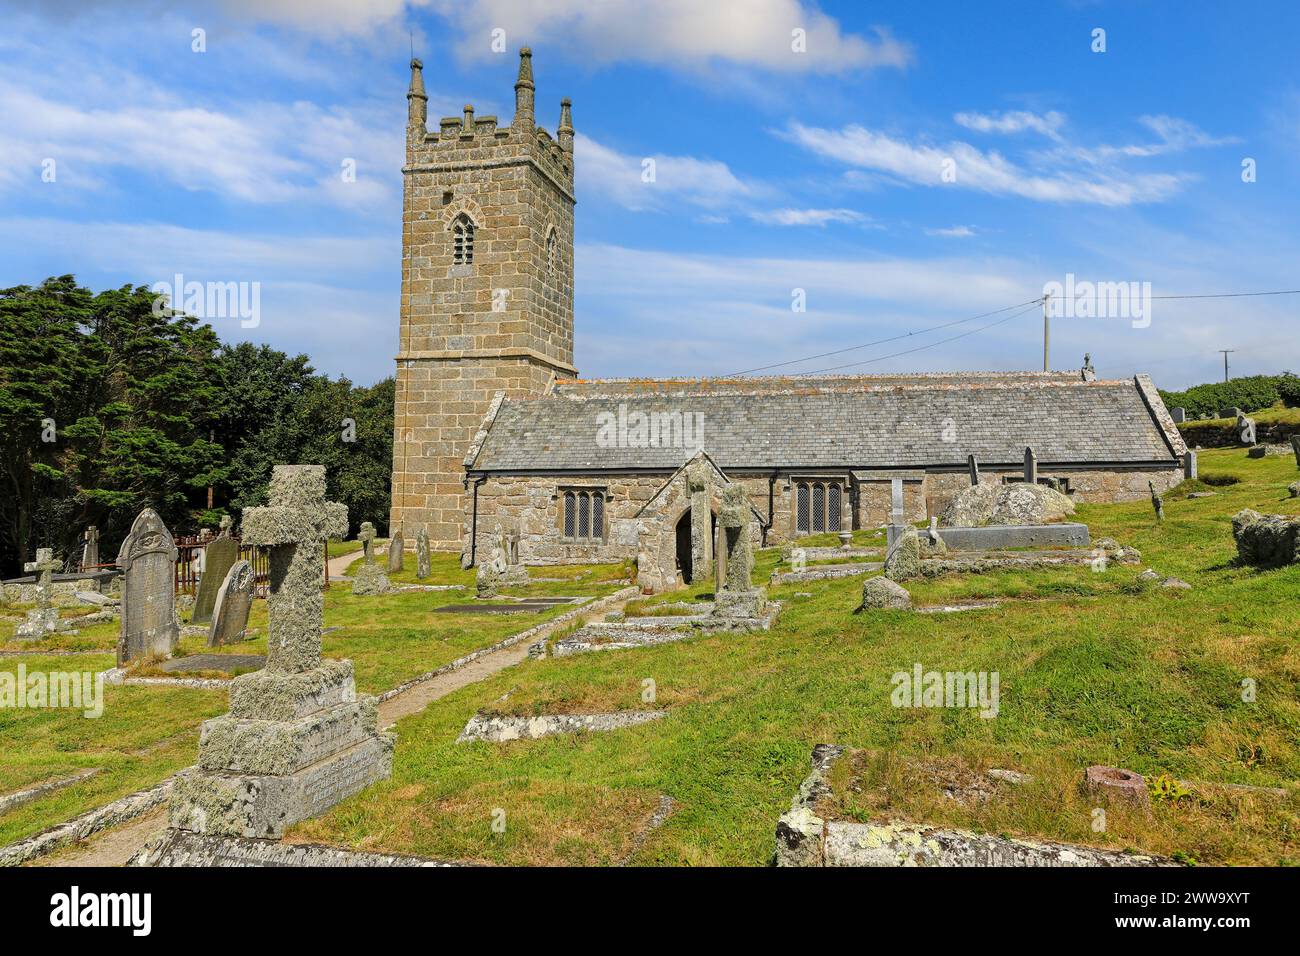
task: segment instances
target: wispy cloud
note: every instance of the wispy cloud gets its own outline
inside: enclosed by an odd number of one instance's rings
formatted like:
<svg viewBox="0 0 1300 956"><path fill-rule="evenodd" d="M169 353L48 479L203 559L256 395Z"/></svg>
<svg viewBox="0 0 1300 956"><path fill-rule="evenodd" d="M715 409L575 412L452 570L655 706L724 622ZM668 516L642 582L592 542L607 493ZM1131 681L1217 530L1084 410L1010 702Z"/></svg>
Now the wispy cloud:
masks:
<svg viewBox="0 0 1300 956"><path fill-rule="evenodd" d="M965 142L954 141L943 146L910 142L854 124L838 129L811 127L794 121L779 135L818 155L860 169L891 176L903 182L929 186L945 186L1056 203L1074 202L1114 206L1160 201L1176 193L1188 177L1175 173L1130 173L1119 169L1091 171L1087 174L1061 168L1033 170L1007 159L996 151L983 151Z"/></svg>
<svg viewBox="0 0 1300 956"><path fill-rule="evenodd" d="M529 42L556 41L558 48L586 63L641 62L697 69L716 64L748 65L785 73L835 74L849 71L906 67L914 57L910 47L879 27L869 35L846 33L835 18L800 0L663 0L651 3L644 0L550 0L542 4L532 0L431 0L432 8L453 21L461 33L461 50L472 57L490 56L493 29L503 29L507 37Z"/></svg>
<svg viewBox="0 0 1300 956"><path fill-rule="evenodd" d="M854 224L870 223L870 217L854 210L842 208L782 208L763 211L754 211L749 214L752 219L758 222L771 225L794 226L812 226L823 227L831 223Z"/></svg>
<svg viewBox="0 0 1300 956"><path fill-rule="evenodd" d="M652 154L641 156L622 153L580 133L575 136L575 174L578 189L587 194L598 194L632 211L654 211L666 209L670 203L685 203L714 211L733 207L739 202L759 198L767 193L766 186L741 180L724 162L693 157Z"/></svg>
<svg viewBox="0 0 1300 956"><path fill-rule="evenodd" d="M929 228L925 230L926 234L932 236L948 238L966 238L976 236L976 230L972 227L964 225L953 225L955 226L943 228Z"/></svg>
<svg viewBox="0 0 1300 956"><path fill-rule="evenodd" d="M1060 139L1059 131L1066 121L1066 116L1053 110L1041 115L1026 111L1012 111L999 114L987 114L968 112L955 113L954 119L959 125L977 132L1010 134L1030 130L1053 139Z"/></svg>
<svg viewBox="0 0 1300 956"><path fill-rule="evenodd" d="M7 159L0 171L0 189L27 188L39 181L44 160L53 159L57 185L75 188L103 188L123 170L161 179L185 190L211 192L235 201L260 204L312 201L389 211L395 206L403 146L399 120L376 126L370 117L343 107L323 107L309 103L248 103L233 111L174 103L127 104L109 109L87 108L14 87L0 88L0 112L6 116ZM344 177L346 161L351 159L355 177Z"/></svg>

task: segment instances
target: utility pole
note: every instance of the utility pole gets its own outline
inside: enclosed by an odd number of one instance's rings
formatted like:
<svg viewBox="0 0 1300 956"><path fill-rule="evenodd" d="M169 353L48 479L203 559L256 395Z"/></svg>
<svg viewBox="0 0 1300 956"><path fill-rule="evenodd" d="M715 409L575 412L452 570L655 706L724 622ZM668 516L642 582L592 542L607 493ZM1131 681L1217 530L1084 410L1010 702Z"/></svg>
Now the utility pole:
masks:
<svg viewBox="0 0 1300 956"><path fill-rule="evenodd" d="M1043 298L1043 320L1044 324L1043 341L1043 372L1050 372L1050 324L1049 307L1050 293L1046 293Z"/></svg>
<svg viewBox="0 0 1300 956"><path fill-rule="evenodd" d="M1235 350L1223 349L1225 350L1218 350L1224 355L1224 379L1225 383L1229 381L1229 368L1228 357L1229 353L1237 351Z"/></svg>

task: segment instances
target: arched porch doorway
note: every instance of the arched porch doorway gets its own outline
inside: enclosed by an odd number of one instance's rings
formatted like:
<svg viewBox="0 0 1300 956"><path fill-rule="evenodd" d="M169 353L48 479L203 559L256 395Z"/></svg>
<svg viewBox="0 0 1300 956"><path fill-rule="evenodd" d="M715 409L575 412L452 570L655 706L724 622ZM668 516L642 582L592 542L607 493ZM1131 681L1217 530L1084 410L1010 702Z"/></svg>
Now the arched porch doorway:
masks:
<svg viewBox="0 0 1300 956"><path fill-rule="evenodd" d="M678 519L675 530L675 546L676 566L680 580L684 583L692 582L693 561L691 535L691 509L687 508Z"/></svg>
<svg viewBox="0 0 1300 956"><path fill-rule="evenodd" d="M692 546L692 509L688 507L680 515L675 526L675 565L682 583L699 583L694 580L694 550ZM717 516L710 510L709 533L709 545L703 550L706 555L712 552L711 542L716 541L717 525Z"/></svg>

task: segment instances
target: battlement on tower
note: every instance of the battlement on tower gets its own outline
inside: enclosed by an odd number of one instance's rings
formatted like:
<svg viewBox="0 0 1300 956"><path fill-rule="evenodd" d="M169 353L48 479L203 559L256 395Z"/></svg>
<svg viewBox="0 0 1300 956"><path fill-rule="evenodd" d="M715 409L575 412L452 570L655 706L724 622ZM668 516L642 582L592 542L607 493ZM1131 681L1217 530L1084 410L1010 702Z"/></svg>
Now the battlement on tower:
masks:
<svg viewBox="0 0 1300 956"><path fill-rule="evenodd" d="M426 96L423 89L422 66L419 60L412 60L412 85L408 93L409 113L407 144L407 166L435 170L473 165L487 165L532 160L571 195L573 187L573 134L570 99L562 99L560 120L555 136L535 123L531 52L527 47L521 49L519 76L515 85L516 113L510 124L502 126L494 115L477 116L473 104L466 104L461 116L442 117L433 131L428 128Z"/></svg>

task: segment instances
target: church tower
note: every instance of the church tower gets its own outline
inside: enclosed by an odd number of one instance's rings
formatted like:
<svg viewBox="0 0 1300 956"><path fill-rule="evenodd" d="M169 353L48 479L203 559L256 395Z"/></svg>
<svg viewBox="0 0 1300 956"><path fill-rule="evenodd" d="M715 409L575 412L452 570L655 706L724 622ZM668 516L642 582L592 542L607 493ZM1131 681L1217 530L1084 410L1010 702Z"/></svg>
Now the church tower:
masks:
<svg viewBox="0 0 1300 956"><path fill-rule="evenodd" d="M535 123L531 50L521 49L513 120L505 128L466 105L462 116L441 119L438 131L427 130L427 101L419 59L411 60L404 184L400 334L396 379L394 456L390 534L400 529L409 542L424 528L434 549L456 552L467 538L465 456L497 391L511 398L541 395L552 379L576 377L573 361L573 131L569 99L562 100L556 139Z"/></svg>

